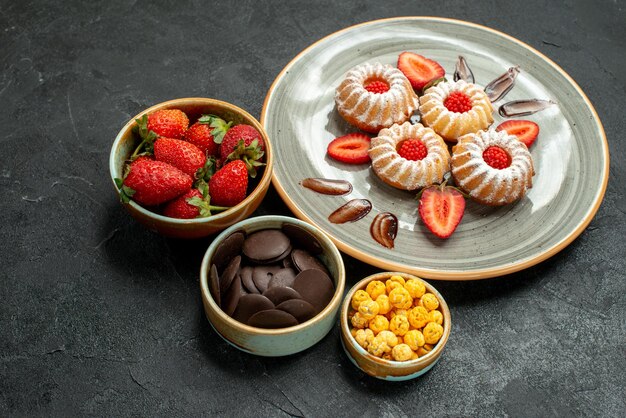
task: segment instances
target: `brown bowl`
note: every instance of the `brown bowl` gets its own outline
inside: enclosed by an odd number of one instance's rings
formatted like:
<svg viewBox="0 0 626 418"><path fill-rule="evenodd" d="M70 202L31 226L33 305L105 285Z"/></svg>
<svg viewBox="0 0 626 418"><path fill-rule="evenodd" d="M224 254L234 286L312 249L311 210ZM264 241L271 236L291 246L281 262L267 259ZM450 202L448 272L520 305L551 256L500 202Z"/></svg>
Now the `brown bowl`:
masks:
<svg viewBox="0 0 626 418"><path fill-rule="evenodd" d="M178 219L167 217L151 211L132 201L124 205L133 217L148 228L166 236L181 238L197 238L207 236L220 231L248 217L257 209L267 192L271 178L273 166L273 155L271 143L263 127L254 117L244 110L229 103L209 98L181 98L157 104L145 110L134 117L120 130L112 146L109 162L110 175L116 190L114 179L123 177L123 166L138 144L138 140L133 133L133 129L136 125L136 119L160 109L179 109L185 112L189 117L190 121L195 121L202 114L214 114L234 124L245 124L253 126L262 136L265 143L265 165L262 174L255 187L244 200L237 205L225 211L205 218L187 219Z"/></svg>
<svg viewBox="0 0 626 418"><path fill-rule="evenodd" d="M348 357L359 369L372 376L380 379L392 381L400 381L412 379L422 375L432 368L439 359L448 340L451 329L451 316L447 304L441 295L432 285L415 276L406 273L396 272L383 272L366 277L352 287L345 297L341 308L340 319L342 344ZM377 357L371 354L359 345L350 333L349 314L352 297L357 290L365 289L368 283L375 280L385 281L395 275L402 276L405 280L412 279L423 282L428 292L433 293L439 300L439 309L443 315L443 334L440 340L429 353L414 360L404 361L392 361Z"/></svg>

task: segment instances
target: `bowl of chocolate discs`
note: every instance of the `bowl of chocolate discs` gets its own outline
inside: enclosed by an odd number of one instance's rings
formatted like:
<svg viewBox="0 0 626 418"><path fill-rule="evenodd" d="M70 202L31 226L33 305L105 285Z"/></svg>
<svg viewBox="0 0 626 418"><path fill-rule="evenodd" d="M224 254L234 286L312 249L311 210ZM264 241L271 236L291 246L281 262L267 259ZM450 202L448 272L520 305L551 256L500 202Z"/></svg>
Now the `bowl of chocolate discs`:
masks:
<svg viewBox="0 0 626 418"><path fill-rule="evenodd" d="M247 219L231 226L213 240L202 261L200 284L205 313L210 324L223 339L240 350L260 356L285 356L305 350L319 341L328 333L335 323L345 286L345 271L342 257L333 242L316 227L297 219L283 216L262 216Z"/></svg>

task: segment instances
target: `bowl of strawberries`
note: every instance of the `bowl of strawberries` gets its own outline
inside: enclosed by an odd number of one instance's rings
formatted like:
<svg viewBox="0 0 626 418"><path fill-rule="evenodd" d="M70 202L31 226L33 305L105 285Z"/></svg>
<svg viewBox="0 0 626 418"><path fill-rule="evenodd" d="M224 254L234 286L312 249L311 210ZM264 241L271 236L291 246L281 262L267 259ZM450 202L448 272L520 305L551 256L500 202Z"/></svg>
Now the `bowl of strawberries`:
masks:
<svg viewBox="0 0 626 418"><path fill-rule="evenodd" d="M258 121L243 109L225 102L208 98L182 98L161 103L147 109L130 120L119 132L112 146L109 163L111 177L122 203L135 219L150 229L167 236L179 238L197 238L214 234L251 215L263 200L270 183L273 164L271 145L268 136Z"/></svg>

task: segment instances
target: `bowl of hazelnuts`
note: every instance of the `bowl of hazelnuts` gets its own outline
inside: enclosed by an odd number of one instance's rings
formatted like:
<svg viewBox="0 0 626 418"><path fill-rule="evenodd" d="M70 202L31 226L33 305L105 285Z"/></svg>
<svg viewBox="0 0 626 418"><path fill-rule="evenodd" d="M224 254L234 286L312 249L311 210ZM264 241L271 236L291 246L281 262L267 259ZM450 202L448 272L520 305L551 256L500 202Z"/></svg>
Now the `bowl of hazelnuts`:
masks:
<svg viewBox="0 0 626 418"><path fill-rule="evenodd" d="M432 368L440 357L449 337L451 329L451 318L449 308L440 293L431 285L417 276L399 272L383 272L366 277L355 285L347 294L340 310L341 338L344 349L349 359L362 371L376 378L393 381L408 380L422 375Z"/></svg>

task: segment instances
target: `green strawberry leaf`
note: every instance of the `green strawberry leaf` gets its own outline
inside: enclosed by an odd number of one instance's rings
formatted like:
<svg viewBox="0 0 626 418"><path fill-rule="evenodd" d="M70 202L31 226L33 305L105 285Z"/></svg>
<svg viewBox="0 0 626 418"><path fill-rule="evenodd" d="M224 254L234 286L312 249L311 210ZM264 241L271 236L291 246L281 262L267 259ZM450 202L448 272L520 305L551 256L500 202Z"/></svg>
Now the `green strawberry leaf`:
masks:
<svg viewBox="0 0 626 418"><path fill-rule="evenodd" d="M201 179L205 182L209 181L212 176L214 175L217 170L217 164L218 166L217 159L213 156L209 156L206 161L204 166L198 169L194 175L195 179L199 181L196 182L196 187L197 189Z"/></svg>
<svg viewBox="0 0 626 418"><path fill-rule="evenodd" d="M221 144L224 136L228 130L232 126L233 122L227 122L221 118L215 115L210 114L206 114L201 116L198 120L199 123L204 124L208 124L212 128L211 133L214 143Z"/></svg>
<svg viewBox="0 0 626 418"><path fill-rule="evenodd" d="M135 193L135 190L123 184L123 180L119 178L115 178L114 181L119 190L120 201L123 203L129 203L132 197Z"/></svg>
<svg viewBox="0 0 626 418"><path fill-rule="evenodd" d="M261 162L260 161L264 155L264 151L259 147L259 143L257 139L254 139L247 148L243 139L240 139L232 152L227 156L226 161L230 161L239 159L243 161L246 165L247 170L251 178L256 178L257 172L256 168L266 164Z"/></svg>
<svg viewBox="0 0 626 418"><path fill-rule="evenodd" d="M212 216L213 212L219 211L223 211L229 209L229 207L214 206L210 205L210 198L208 195L202 199L196 196L186 199L187 203L198 208L199 212L198 218L207 217Z"/></svg>
<svg viewBox="0 0 626 418"><path fill-rule="evenodd" d="M135 119L136 125L133 130L135 134L137 134L141 140L140 143L131 156L130 159L132 161L137 158L141 155L153 155L153 147L154 143L158 136L154 131L148 130L147 124L148 122L148 116L144 114L141 118Z"/></svg>

